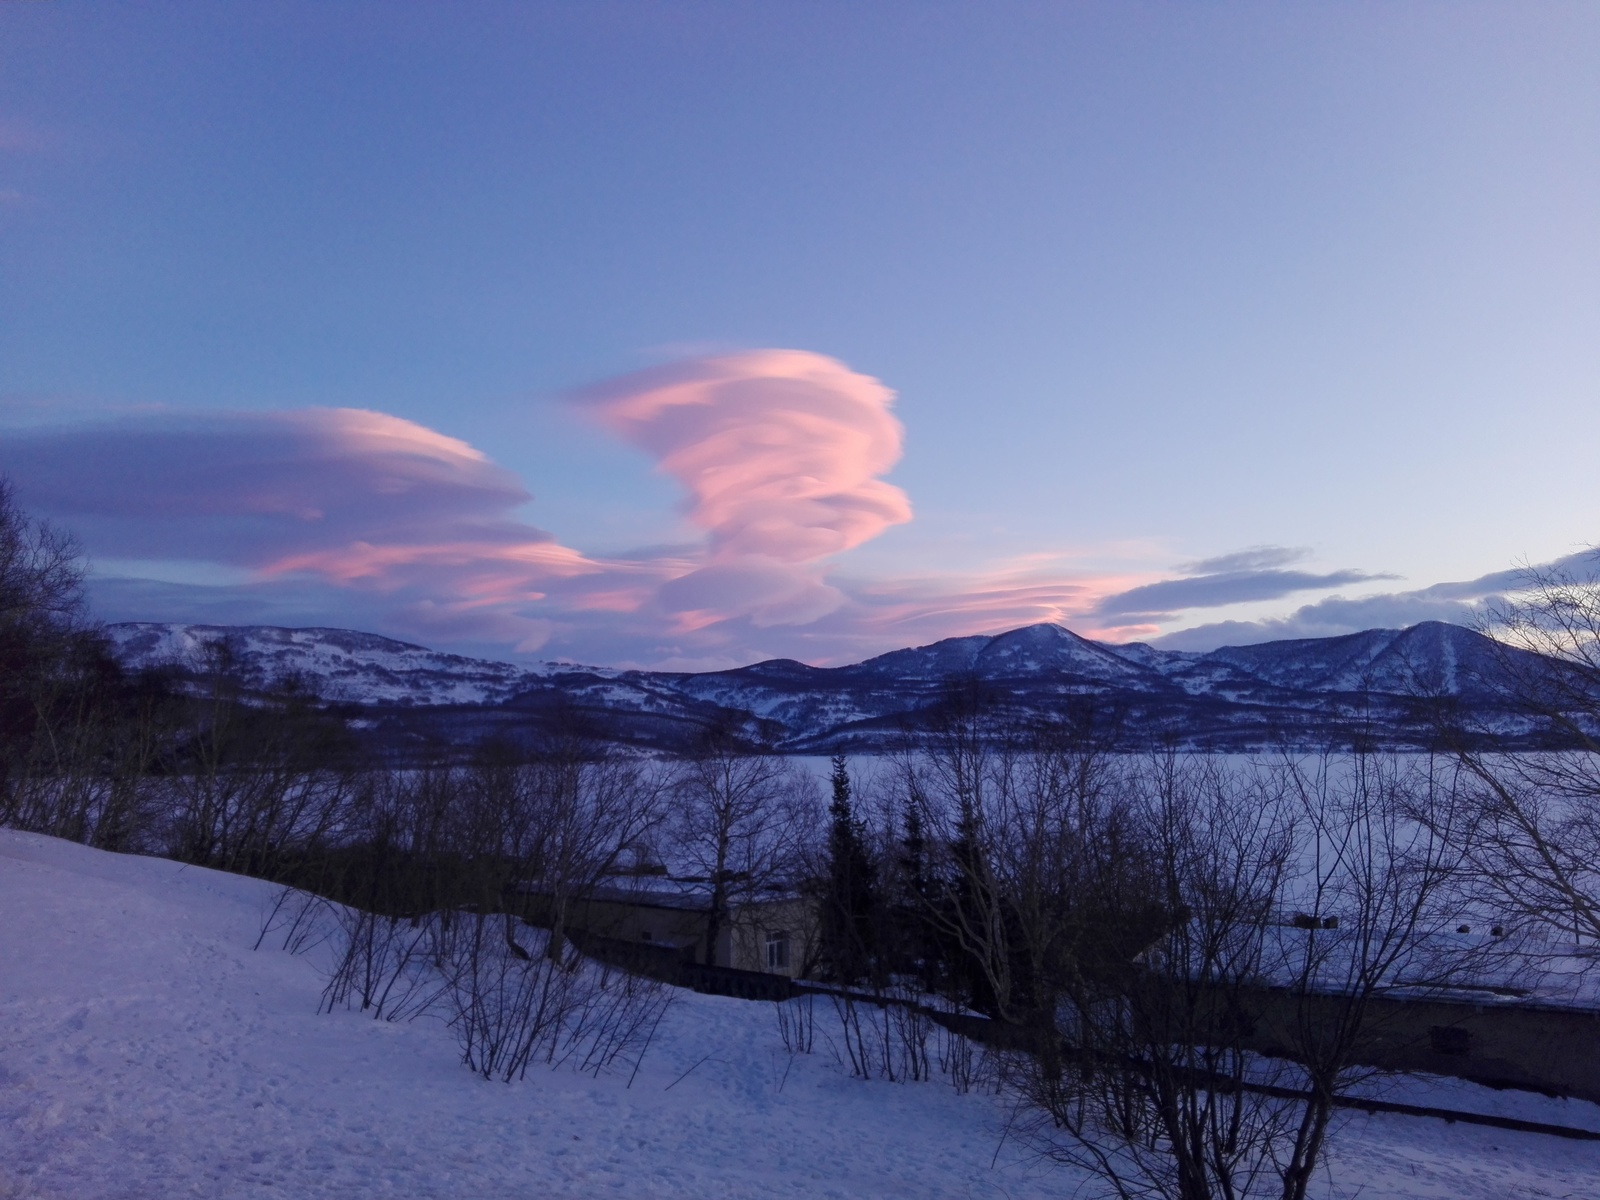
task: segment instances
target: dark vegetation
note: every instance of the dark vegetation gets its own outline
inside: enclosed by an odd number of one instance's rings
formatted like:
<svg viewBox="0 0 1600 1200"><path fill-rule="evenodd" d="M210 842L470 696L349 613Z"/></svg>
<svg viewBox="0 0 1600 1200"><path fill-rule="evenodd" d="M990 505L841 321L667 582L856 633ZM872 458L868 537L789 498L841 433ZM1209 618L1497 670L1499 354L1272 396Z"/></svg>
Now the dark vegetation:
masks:
<svg viewBox="0 0 1600 1200"><path fill-rule="evenodd" d="M661 873L670 858L706 887L706 964L738 906L777 888L810 897L816 933L801 970L831 994L845 1035L841 1053L859 1075L995 1084L1017 1100L1014 1135L1091 1173L1116 1197L1306 1196L1341 1108L1367 1078L1388 992L1435 995L1506 973L1539 952L1581 953L1600 938L1599 590L1594 579L1544 575L1490 617L1517 712L1571 748L1537 756L1490 755L1445 703L1433 706L1435 753L1397 756L1346 746L1322 757L1290 754L1240 767L1206 755L1123 752L1116 715L1086 703L1049 721L1017 719L973 678L956 678L869 777L834 758L825 810L802 773L714 727L701 732L693 752L668 760L620 750L578 719L550 721L537 744L485 743L396 767L349 737L347 715L296 684L243 690L222 646L201 679L125 674L83 611L79 559L69 538L27 518L0 488L0 825L253 875L285 885L261 935L300 952L317 945L329 964L323 1003L391 1020L438 1012L455 1028L466 1065L488 1077L515 1079L539 1062L593 1069L639 1060L671 993L655 981L580 953L589 936L574 917L600 888ZM783 1040L796 1053L816 1044L811 995L778 1004ZM978 1020L1009 1032L980 1053L958 1030ZM1530 650L1561 669L1526 673Z"/></svg>

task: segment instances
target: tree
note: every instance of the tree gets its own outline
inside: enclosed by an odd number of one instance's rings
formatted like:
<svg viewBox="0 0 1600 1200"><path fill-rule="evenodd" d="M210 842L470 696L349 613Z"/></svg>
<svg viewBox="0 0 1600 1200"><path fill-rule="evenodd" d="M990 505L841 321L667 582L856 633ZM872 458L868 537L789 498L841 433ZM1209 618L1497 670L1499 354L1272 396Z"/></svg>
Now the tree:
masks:
<svg viewBox="0 0 1600 1200"><path fill-rule="evenodd" d="M875 969L877 886L874 864L868 852L866 824L857 816L852 803L851 784L845 757L839 754L832 759L830 816L825 880L820 915L820 955L836 982L855 983Z"/></svg>
<svg viewBox="0 0 1600 1200"><path fill-rule="evenodd" d="M1077 837L1088 846L1077 902L1110 932L1120 927L1131 933L1118 954L1074 955L1050 965L1050 1015L1016 1074L1031 1119L1021 1122L1047 1155L1095 1174L1116 1196L1195 1200L1257 1196L1282 1190L1280 1167L1295 1124L1296 1104L1256 1085L1282 1085L1286 1066L1263 1059L1252 1049L1264 981L1271 979L1278 955L1273 929L1294 860L1294 815L1280 786L1260 773L1238 774L1212 760L1165 754L1117 778L1118 803L1080 826ZM1108 871L1104 846L1126 841L1119 869ZM1137 918L1152 903L1161 920L1144 926ZM1063 934L1075 924L1065 912L1056 921Z"/></svg>
<svg viewBox="0 0 1600 1200"><path fill-rule="evenodd" d="M72 539L43 522L30 519L16 504L12 487L0 479L0 793L32 748L36 735L48 732L49 702L74 669L74 653L82 637L82 586L84 571L78 547Z"/></svg>
<svg viewBox="0 0 1600 1200"><path fill-rule="evenodd" d="M285 868L319 852L337 832L358 792L364 766L342 721L325 707L313 692L293 677L247 694L240 681L236 653L225 639L207 647L206 692L194 699L174 751L174 769L169 782L172 812L165 851L174 858L229 871L277 879Z"/></svg>
<svg viewBox="0 0 1600 1200"><path fill-rule="evenodd" d="M737 901L754 897L791 875L798 861L809 807L804 782L780 757L745 751L727 738L713 735L680 769L673 790L676 811L668 833L676 856L709 886L704 951L706 965L722 965L720 945Z"/></svg>
<svg viewBox="0 0 1600 1200"><path fill-rule="evenodd" d="M1514 593L1486 612L1480 630L1491 637L1495 683L1550 749L1542 753L1499 755L1482 752L1481 741L1458 729L1453 740L1457 761L1470 783L1477 811L1470 847L1481 897L1512 919L1571 934L1573 941L1600 945L1600 550L1574 565L1527 569Z"/></svg>
<svg viewBox="0 0 1600 1200"><path fill-rule="evenodd" d="M1447 772L1442 777L1432 758L1357 754L1348 757L1286 762L1280 773L1297 828L1295 869L1283 896L1295 919L1279 929L1270 974L1281 983L1289 1005L1277 1032L1298 1066L1294 1083L1305 1092L1281 1166L1284 1200L1303 1200L1328 1136L1337 1100L1378 1073L1368 1052L1387 1029L1374 1001L1387 989L1399 987L1418 999L1458 984L1482 985L1485 969L1501 966L1516 952L1512 940L1452 938L1463 914L1463 889L1471 816Z"/></svg>
<svg viewBox="0 0 1600 1200"><path fill-rule="evenodd" d="M96 627L87 619L82 596L84 565L74 539L41 521L32 520L17 506L11 487L0 479L0 822L114 849L130 846L144 820L143 774L153 758L162 689L152 681L126 679Z"/></svg>
<svg viewBox="0 0 1600 1200"><path fill-rule="evenodd" d="M1425 760L1364 756L1246 765L1167 752L1143 763L1107 754L1072 728L991 729L987 738L935 740L902 761L901 784L929 835L927 922L944 963L934 986L1012 1027L1007 1076L1022 1101L1017 1124L1046 1155L1092 1173L1117 1196L1195 1200L1257 1196L1304 1200L1342 1098L1367 1077L1387 1035L1375 997L1392 986L1423 996L1476 977L1507 945L1449 937L1462 917L1463 812L1456 789Z"/></svg>

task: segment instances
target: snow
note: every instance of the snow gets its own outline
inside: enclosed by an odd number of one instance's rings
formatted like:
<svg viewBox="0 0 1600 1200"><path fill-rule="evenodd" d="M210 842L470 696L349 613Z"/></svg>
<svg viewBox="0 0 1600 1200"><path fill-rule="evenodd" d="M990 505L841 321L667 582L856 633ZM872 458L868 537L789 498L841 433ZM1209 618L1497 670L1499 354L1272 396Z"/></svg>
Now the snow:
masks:
<svg viewBox="0 0 1600 1200"><path fill-rule="evenodd" d="M169 666L200 674L207 670L207 657L219 644L227 643L248 683L262 687L295 676L313 682L319 694L330 700L369 704L453 705L501 703L553 676L575 672L609 675L608 671L562 663L535 663L524 666L445 653L359 631L320 628L292 629L267 626L217 626L171 623L130 622L107 626L106 632L121 660L133 669Z"/></svg>
<svg viewBox="0 0 1600 1200"><path fill-rule="evenodd" d="M1083 1181L1000 1140L1006 1114L1001 1100L936 1083L898 1084L853 1080L825 1047L791 1061L779 1042L772 1006L682 993L630 1087L626 1070L597 1078L540 1069L518 1084L488 1083L461 1067L452 1032L430 1018L393 1026L353 1012L317 1013L321 980L313 957L253 946L273 890L263 883L155 859L107 854L48 838L0 829L0 1198L119 1197L521 1196L1028 1197L1072 1195ZM1586 1196L1600 1194L1600 1145L1394 1116L1352 1116L1337 1146L1331 1195L1374 1197ZM1597 1106L1438 1081L1409 1082L1388 1096L1600 1129Z"/></svg>

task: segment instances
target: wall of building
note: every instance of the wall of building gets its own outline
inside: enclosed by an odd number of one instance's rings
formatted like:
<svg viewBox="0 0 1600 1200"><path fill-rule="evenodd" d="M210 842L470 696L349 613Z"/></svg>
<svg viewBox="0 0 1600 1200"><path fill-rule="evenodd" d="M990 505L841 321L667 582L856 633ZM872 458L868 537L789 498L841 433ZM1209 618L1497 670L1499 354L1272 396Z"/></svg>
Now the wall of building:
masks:
<svg viewBox="0 0 1600 1200"><path fill-rule="evenodd" d="M801 899L783 899L736 905L719 933L716 963L737 969L799 977L814 963L817 925L812 904ZM654 902L646 893L634 899L590 899L575 903L567 915L568 926L618 941L667 947L679 951L687 962L706 964L705 942L709 914L705 908ZM531 898L522 915L536 924L548 924L548 912L537 898Z"/></svg>
<svg viewBox="0 0 1600 1200"><path fill-rule="evenodd" d="M1491 1085L1528 1088L1600 1102L1600 1012L1510 1001L1465 1002L1377 996L1370 1001L1356 1058L1362 1064L1393 1070L1435 1073ZM1294 1042L1292 1031L1297 1020L1317 1021L1319 1008L1328 1010L1329 1019L1343 1001L1336 997L1295 998L1284 992L1264 990L1258 995L1259 1015L1251 1041L1253 1048L1282 1055Z"/></svg>

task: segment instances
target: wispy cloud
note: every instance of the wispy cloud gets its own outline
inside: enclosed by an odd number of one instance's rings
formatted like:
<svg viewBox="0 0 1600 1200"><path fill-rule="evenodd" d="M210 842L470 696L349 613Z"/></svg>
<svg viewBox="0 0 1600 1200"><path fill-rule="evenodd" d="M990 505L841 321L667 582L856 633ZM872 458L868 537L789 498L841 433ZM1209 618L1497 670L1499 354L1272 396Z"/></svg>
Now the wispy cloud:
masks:
<svg viewBox="0 0 1600 1200"><path fill-rule="evenodd" d="M1299 592L1395 578L1391 575L1376 574L1350 569L1321 573L1282 569L1288 564L1305 558L1310 551L1286 547L1260 546L1182 565L1183 577L1143 584L1104 598L1095 608L1093 615L1106 620L1160 623L1187 609L1224 607L1228 605L1276 599Z"/></svg>
<svg viewBox="0 0 1600 1200"><path fill-rule="evenodd" d="M0 448L0 466L24 488L29 501L71 521L95 541L116 542L119 554L152 558L205 559L271 569L279 559L367 546L395 547L446 542L547 543L551 536L513 520L510 512L530 498L518 479L466 443L388 414L351 409L311 409L288 412L129 415L105 424L12 430Z"/></svg>
<svg viewBox="0 0 1600 1200"><path fill-rule="evenodd" d="M257 583L241 590L281 600L288 592L283 582L307 577L388 596L397 619L418 631L456 630L475 620L496 639L531 650L548 631L548 623L525 613L526 605L579 576L616 576L618 568L589 559L514 515L530 498L516 477L464 442L388 414L351 409L313 409L288 412L130 415L101 425L11 430L0 448L0 469L17 482L23 502L69 525L95 554L118 558L219 563L253 570Z"/></svg>
<svg viewBox="0 0 1600 1200"><path fill-rule="evenodd" d="M1311 555L1310 549L1264 545L1253 547L1219 556L1180 565L1179 572L1188 575L1204 575L1278 568L1303 560Z"/></svg>
<svg viewBox="0 0 1600 1200"><path fill-rule="evenodd" d="M1472 580L1445 582L1419 589L1354 598L1334 596L1301 607L1285 617L1208 623L1156 638L1153 643L1167 649L1202 650L1281 639L1337 636L1374 628L1399 628L1425 621L1441 621L1467 625L1482 614L1484 605L1527 584L1527 570L1511 569L1487 574ZM1593 567L1594 553L1586 551L1563 558L1537 569Z"/></svg>
<svg viewBox="0 0 1600 1200"><path fill-rule="evenodd" d="M675 633L694 633L740 617L758 628L809 624L846 606L847 595L827 581L818 561L861 544L913 515L906 493L879 478L900 459L903 428L890 411L895 394L881 383L823 355L797 350L772 349L692 358L626 376L576 392L569 399L605 427L649 453L685 489L688 518L708 532L705 562L663 584L655 598Z"/></svg>

